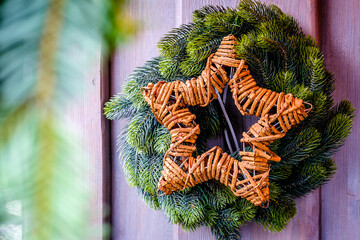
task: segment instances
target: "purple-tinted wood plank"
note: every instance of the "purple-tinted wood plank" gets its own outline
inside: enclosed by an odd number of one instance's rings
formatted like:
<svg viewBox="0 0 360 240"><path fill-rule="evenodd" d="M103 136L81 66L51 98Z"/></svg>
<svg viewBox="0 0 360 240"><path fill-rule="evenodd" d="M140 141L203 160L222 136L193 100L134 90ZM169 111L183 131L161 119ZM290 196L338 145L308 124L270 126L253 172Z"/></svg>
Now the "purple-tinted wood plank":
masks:
<svg viewBox="0 0 360 240"><path fill-rule="evenodd" d="M86 203L89 210L87 218L89 222L83 231L93 237L89 239L102 239L102 233L103 213L104 205L103 200L106 194L103 185L103 177L104 157L103 153L106 152L105 146L102 145L104 134L102 126L103 122L101 96L101 86L102 84L100 71L101 67L100 58L100 52L94 62L79 66L83 71L82 79L83 83L83 88L79 91L76 99L69 99L65 108L64 114L64 118L67 128L76 134L74 141L79 141L83 150L83 169L79 170L84 172L85 181L88 185L90 201ZM78 57L74 49L74 58Z"/></svg>
<svg viewBox="0 0 360 240"><path fill-rule="evenodd" d="M359 229L360 223L360 150L359 146L360 138L360 96L359 92L360 88L360 14L360 2L357 0L335 1L329 1L327 0L322 2L324 6L323 15L323 39L322 44L325 55L325 59L328 67L335 75L337 88L334 93L334 97L337 103L343 99L348 99L355 105L357 117L355 119L352 133L347 140L344 147L335 155L335 159L338 169L333 179L326 185L322 187L322 209L321 220L322 230L321 239L331 240L344 239L360 239Z"/></svg>
<svg viewBox="0 0 360 240"><path fill-rule="evenodd" d="M121 86L128 75L137 67L143 66L146 61L154 57L158 56L157 43L163 35L175 26L176 7L179 5L176 0L137 0L131 1L128 11L131 17L138 21L139 30L132 42L122 46L115 55L112 68L112 82L111 95L121 92ZM127 123L122 121L120 122L112 122L112 148L113 170L113 202L112 206L113 234L113 239L119 240L152 239L173 239L172 233L173 225L169 223L163 212L156 211L145 205L135 188L129 187L126 183L122 168L122 163L120 163L116 149L116 140L121 128Z"/></svg>

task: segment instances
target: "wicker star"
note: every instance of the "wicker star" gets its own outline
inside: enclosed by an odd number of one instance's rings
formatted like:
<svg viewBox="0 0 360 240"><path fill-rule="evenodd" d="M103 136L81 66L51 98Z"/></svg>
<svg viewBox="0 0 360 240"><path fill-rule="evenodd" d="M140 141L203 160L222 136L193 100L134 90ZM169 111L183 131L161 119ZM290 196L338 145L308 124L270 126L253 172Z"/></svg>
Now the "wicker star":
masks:
<svg viewBox="0 0 360 240"><path fill-rule="evenodd" d="M164 157L162 174L157 188L167 194L213 179L218 180L225 185L230 187L231 191L237 196L245 198L257 206L266 204L269 199L269 181L270 161L278 162L282 159L269 149L270 143L285 136L286 132L306 118L311 109L305 109L303 100L293 97L292 94L278 93L258 86L249 71L245 61L238 58L235 52L236 38L231 35L224 37L217 51L208 58L206 67L198 78L194 78L185 82L178 81L168 82L149 83L147 87L142 88L142 93L158 121L170 131L171 137L171 144ZM227 83L230 88L236 105L242 115L254 115L260 118L258 122L249 128L248 132L244 132L241 141L252 150L238 152L242 157L241 162L231 157L219 147L215 147L200 155L193 157L193 153L196 149L196 140L200 132L199 126L195 121L195 115L191 113L187 107L196 105L205 106L218 97L215 90L221 93ZM236 68L235 74L229 79L230 68Z"/></svg>

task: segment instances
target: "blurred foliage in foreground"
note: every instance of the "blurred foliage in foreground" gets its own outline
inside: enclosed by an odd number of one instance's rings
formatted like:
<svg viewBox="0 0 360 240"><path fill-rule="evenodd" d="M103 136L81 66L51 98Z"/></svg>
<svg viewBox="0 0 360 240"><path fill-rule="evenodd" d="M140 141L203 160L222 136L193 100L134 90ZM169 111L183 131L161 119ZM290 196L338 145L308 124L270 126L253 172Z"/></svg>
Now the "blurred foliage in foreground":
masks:
<svg viewBox="0 0 360 240"><path fill-rule="evenodd" d="M133 30L132 22L123 14L124 1L104 0L6 0L0 2L0 172L0 239L88 239L84 232L88 223L86 216L89 199L82 165L84 161L79 141L74 141L74 133L64 126L63 106L71 103L69 99L77 95L83 84L84 79L82 67L94 62L100 51L109 52L121 41L130 35Z"/></svg>

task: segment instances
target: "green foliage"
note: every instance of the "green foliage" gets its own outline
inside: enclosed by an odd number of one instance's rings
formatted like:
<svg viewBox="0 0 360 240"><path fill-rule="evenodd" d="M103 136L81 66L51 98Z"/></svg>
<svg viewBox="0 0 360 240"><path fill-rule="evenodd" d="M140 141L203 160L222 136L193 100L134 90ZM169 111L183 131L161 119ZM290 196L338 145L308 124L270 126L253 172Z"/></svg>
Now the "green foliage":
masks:
<svg viewBox="0 0 360 240"><path fill-rule="evenodd" d="M207 15L215 13L225 13L229 10L231 9L227 8L226 8L222 6L216 6L208 5L206 6L205 6L200 9L194 11L193 14L193 22L196 23L203 22Z"/></svg>
<svg viewBox="0 0 360 240"><path fill-rule="evenodd" d="M154 142L154 134L153 129L159 124L156 119L152 115L151 110L146 112L141 112L133 117L130 122L127 129L126 141L139 152L143 154L147 154L153 152Z"/></svg>
<svg viewBox="0 0 360 240"><path fill-rule="evenodd" d="M268 6L265 4L260 2L248 0L245 0L240 2L238 8L239 13L244 16L242 17L247 20L247 21L256 25L266 20L278 18L281 15L283 15L282 11L277 6L272 4Z"/></svg>
<svg viewBox="0 0 360 240"><path fill-rule="evenodd" d="M242 222L241 216L240 212L233 208L225 208L227 209L220 210L216 225L213 225L211 229L213 234L218 238L216 239L238 239L240 238L239 227Z"/></svg>
<svg viewBox="0 0 360 240"><path fill-rule="evenodd" d="M259 209L255 219L257 223L261 224L264 228L273 232L278 232L284 229L291 219L295 216L296 212L296 204L294 200L284 198L280 198L277 202L271 201L269 207L266 209Z"/></svg>
<svg viewBox="0 0 360 240"><path fill-rule="evenodd" d="M298 163L311 153L318 147L320 146L321 139L321 135L317 129L311 126L307 128L300 129L296 133L295 131L291 132L285 136L278 147L277 152L281 158L286 161L281 161L278 165L296 164Z"/></svg>
<svg viewBox="0 0 360 240"><path fill-rule="evenodd" d="M233 9L214 6L207 6L195 11L193 19L194 23L187 24L174 29L162 38L158 44L162 58L160 64L160 72L165 77L172 77L180 73L186 76L195 76L199 74L205 66L207 57L217 49L223 37L231 33L237 36L246 33L255 27L244 20L239 12Z"/></svg>
<svg viewBox="0 0 360 240"><path fill-rule="evenodd" d="M225 208L227 206L236 202L237 198L231 191L228 187L224 187L223 185L216 181L210 181L208 185L206 190L207 194L207 198L209 199L209 203L208 201L209 206L218 211Z"/></svg>
<svg viewBox="0 0 360 240"><path fill-rule="evenodd" d="M194 24L190 23L192 24L184 24L179 27L172 30L164 37L159 41L158 46L160 50L160 52L163 57L172 58L174 57L183 55L185 52L186 40L188 35L194 28Z"/></svg>
<svg viewBox="0 0 360 240"><path fill-rule="evenodd" d="M120 151L124 161L124 171L130 184L137 187L149 205L165 212L171 222L179 224L185 229L192 230L202 225L209 226L218 239L239 239L239 227L254 220L269 231L281 231L296 213L295 198L304 196L329 180L337 169L331 157L350 133L355 110L349 101L342 101L335 107L331 94L334 89L334 78L324 65L324 58L315 41L309 36L305 36L298 24L291 16L285 14L276 6L246 0L241 1L237 9L209 6L204 7L194 12L193 23L183 25L173 30L159 42L161 57L151 60L132 74L124 85L122 94L114 96L106 105L105 112L109 119L129 118L130 122L119 141ZM161 174L163 156L170 143L170 137L165 128L157 123L139 91L149 82L183 80L196 76L204 69L207 57L216 50L222 38L231 33L238 37L237 54L245 60L258 84L278 92L292 93L296 97L312 104L313 108L305 121L287 133L285 137L272 143L270 148L282 158L281 162L272 164L269 178L271 200L267 209L256 207L246 200L235 197L229 188L215 181L209 181L188 189L165 196L156 195L157 182ZM201 133L197 140L197 155L207 150L207 139L221 132L225 124L218 105L215 100L207 108L191 107L190 111L196 115L196 121L201 125ZM241 161L240 156L235 152L230 155Z"/></svg>
<svg viewBox="0 0 360 240"><path fill-rule="evenodd" d="M118 95L114 95L109 101L105 103L104 111L106 115L107 118L111 120L117 120L126 118L130 118L135 114L136 110L136 109L129 99L126 97L122 97Z"/></svg>
<svg viewBox="0 0 360 240"><path fill-rule="evenodd" d="M324 159L322 162L314 165L313 163L305 163L298 166L294 168L291 174L287 179L287 180L281 183L281 186L283 190L283 195L293 198L304 196L328 181L332 177L336 170L335 162L331 159Z"/></svg>
<svg viewBox="0 0 360 240"><path fill-rule="evenodd" d="M165 154L168 149L170 145L171 137L169 131L162 125L161 125L154 129L154 139L156 140L154 144L154 149L157 154Z"/></svg>

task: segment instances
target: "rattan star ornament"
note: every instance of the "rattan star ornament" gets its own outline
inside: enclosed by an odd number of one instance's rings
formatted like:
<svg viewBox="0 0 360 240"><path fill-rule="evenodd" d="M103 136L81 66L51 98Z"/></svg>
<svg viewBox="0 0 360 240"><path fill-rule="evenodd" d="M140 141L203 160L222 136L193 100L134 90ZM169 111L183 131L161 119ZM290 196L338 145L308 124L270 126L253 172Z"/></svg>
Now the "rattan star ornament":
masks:
<svg viewBox="0 0 360 240"><path fill-rule="evenodd" d="M151 83L142 89L142 93L150 106L156 119L170 131L171 139L171 144L164 157L162 175L158 184L158 189L168 195L176 191L213 179L217 180L229 187L236 196L245 198L255 205L266 206L270 197L269 190L269 181L270 161L280 162L281 158L271 151L269 146L272 142L285 136L288 131L306 118L312 107L306 109L303 100L296 98L291 94L278 93L268 89L259 87L249 71L245 61L238 58L235 52L236 38L232 35L224 37L217 51L208 58L206 67L198 78L194 78L185 82L180 81ZM219 147L215 147L200 155L194 157L193 154L196 149L196 140L200 132L200 126L196 123L195 115L189 111L188 106L205 106L218 97L216 90L221 94L227 83L230 87L235 104L242 115L254 115L260 118L258 122L251 126L247 132L243 132L243 137L240 141L244 144L244 148L240 151L241 161L235 159ZM235 72L230 79L230 68L236 68ZM246 151L246 146L250 147L251 151Z"/></svg>

